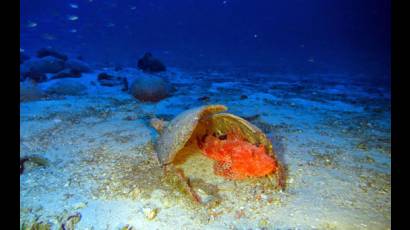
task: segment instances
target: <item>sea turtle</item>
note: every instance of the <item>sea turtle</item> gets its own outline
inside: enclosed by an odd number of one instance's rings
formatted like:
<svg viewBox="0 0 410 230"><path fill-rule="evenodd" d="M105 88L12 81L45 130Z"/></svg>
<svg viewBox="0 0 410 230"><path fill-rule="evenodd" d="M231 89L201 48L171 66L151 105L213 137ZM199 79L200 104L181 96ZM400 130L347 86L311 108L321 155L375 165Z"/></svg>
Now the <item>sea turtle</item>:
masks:
<svg viewBox="0 0 410 230"><path fill-rule="evenodd" d="M241 179L251 176L276 178L276 188L285 189L285 172L284 168L277 158L274 151L271 143L264 133L258 128L239 116L225 112L228 108L223 105L207 105L184 111L168 123L161 124L161 121L157 119L151 120L151 124L159 131L160 135L157 140L155 146L159 162L164 168L165 173L177 173L182 181L186 184L185 188L195 197L199 200L196 194L190 189L189 182L189 177L185 176L184 171L180 168L176 168L175 165L182 164L186 161L184 156L189 156L195 149L200 151L205 155L218 162L214 165L215 174L223 175L229 179ZM197 158L189 168L200 168L200 162L202 158Z"/></svg>

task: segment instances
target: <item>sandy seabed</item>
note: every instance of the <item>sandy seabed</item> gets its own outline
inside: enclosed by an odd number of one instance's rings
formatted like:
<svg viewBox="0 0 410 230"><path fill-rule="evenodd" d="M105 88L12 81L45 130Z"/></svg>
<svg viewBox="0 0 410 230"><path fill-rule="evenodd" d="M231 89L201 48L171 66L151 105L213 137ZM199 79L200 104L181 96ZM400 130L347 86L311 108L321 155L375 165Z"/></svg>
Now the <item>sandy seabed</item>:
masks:
<svg viewBox="0 0 410 230"><path fill-rule="evenodd" d="M238 71L209 70L205 71L184 71L172 68L161 76L168 79L178 88L173 95L157 103L141 103L117 87L105 87L95 84L98 73L103 71L131 79L143 73L133 69L117 71L106 69L87 74L77 80L89 86L86 94L79 96L70 96L20 103L20 158L29 157L42 160L25 162L25 171L20 177L20 217L21 227L36 223L47 225L52 229L59 229L63 224L67 230L73 225L77 229L282 229L391 229L391 161L390 92L385 89L367 84L363 81L352 82L347 75L313 75L304 77L292 75L277 75L257 72L238 77ZM266 190L257 180L233 181L221 179L216 185L220 202L198 208L187 197L164 182L162 172L156 160L153 146L158 135L148 122L151 117L157 117L169 120L184 110L206 104L225 104L229 112L243 117L263 130L272 141L276 152L288 169L287 189L283 191ZM47 81L41 87L47 87Z"/></svg>

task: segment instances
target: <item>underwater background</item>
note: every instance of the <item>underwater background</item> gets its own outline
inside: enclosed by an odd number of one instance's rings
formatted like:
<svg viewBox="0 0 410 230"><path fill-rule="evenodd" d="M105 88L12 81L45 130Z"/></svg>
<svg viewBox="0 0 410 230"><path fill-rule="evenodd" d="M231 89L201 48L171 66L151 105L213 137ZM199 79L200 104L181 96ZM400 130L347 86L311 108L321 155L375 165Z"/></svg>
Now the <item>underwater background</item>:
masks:
<svg viewBox="0 0 410 230"><path fill-rule="evenodd" d="M263 0L177 0L20 0L20 229L293 229L391 229L391 1L385 0L293 0L285 1ZM167 141L161 142L163 129L179 115L189 117L197 109L219 104L225 105L230 113L243 118L261 130L272 145L275 157L284 166L286 173L284 189L271 188L261 177L239 180L215 175L211 159L206 159L201 145L193 147L188 144L182 146L192 152L178 169L183 169L189 185L181 185L173 174L164 174L157 154L169 150ZM194 126L194 122L186 117L183 123L172 127L171 137L184 137L184 128ZM196 194L200 202L195 204L189 194ZM171 144L181 145L182 141L174 139Z"/></svg>
<svg viewBox="0 0 410 230"><path fill-rule="evenodd" d="M38 47L51 46L64 52L75 53L96 62L129 65L133 66L143 52L151 51L166 62L175 66L193 67L210 66L263 66L279 72L296 73L333 72L370 75L374 78L389 78L390 56L390 1L385 0L369 1L344 1L340 0L330 1L323 0L311 1L300 0L282 1L229 1L158 0L146 1L96 1L51 1L43 0L29 1L21 0L21 47L28 51L35 51ZM69 16L78 16L78 20L68 20ZM38 25L32 28L29 22L34 22ZM73 3L77 8L69 7Z"/></svg>

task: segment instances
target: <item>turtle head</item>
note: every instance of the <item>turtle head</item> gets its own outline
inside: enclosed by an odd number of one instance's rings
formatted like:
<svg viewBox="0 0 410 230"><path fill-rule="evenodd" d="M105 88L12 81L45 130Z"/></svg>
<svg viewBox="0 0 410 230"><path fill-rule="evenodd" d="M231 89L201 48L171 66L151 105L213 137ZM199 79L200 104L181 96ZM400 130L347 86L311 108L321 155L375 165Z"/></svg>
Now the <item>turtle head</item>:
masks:
<svg viewBox="0 0 410 230"><path fill-rule="evenodd" d="M158 133L162 133L163 129L166 127L169 122L165 121L162 119L161 119L154 117L155 118L151 118L150 123L150 124Z"/></svg>

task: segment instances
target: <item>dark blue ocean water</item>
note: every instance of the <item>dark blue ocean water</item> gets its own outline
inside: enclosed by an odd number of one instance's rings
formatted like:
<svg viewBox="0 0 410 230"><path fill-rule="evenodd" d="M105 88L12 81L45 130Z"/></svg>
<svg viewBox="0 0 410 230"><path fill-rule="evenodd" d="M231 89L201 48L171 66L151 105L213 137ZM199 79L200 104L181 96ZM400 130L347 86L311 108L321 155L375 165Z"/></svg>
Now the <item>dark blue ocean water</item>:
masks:
<svg viewBox="0 0 410 230"><path fill-rule="evenodd" d="M151 51L168 65L189 68L200 68L214 66L235 67L262 67L274 72L285 73L345 73L355 75L363 75L388 81L390 76L390 0L317 0L313 1L299 0L280 1L268 0L209 0L205 1L183 0L69 0L20 0L21 18L21 47L28 54L34 54L36 50L45 47L52 47L62 52L80 56L93 63L135 66L137 59L147 51Z"/></svg>

